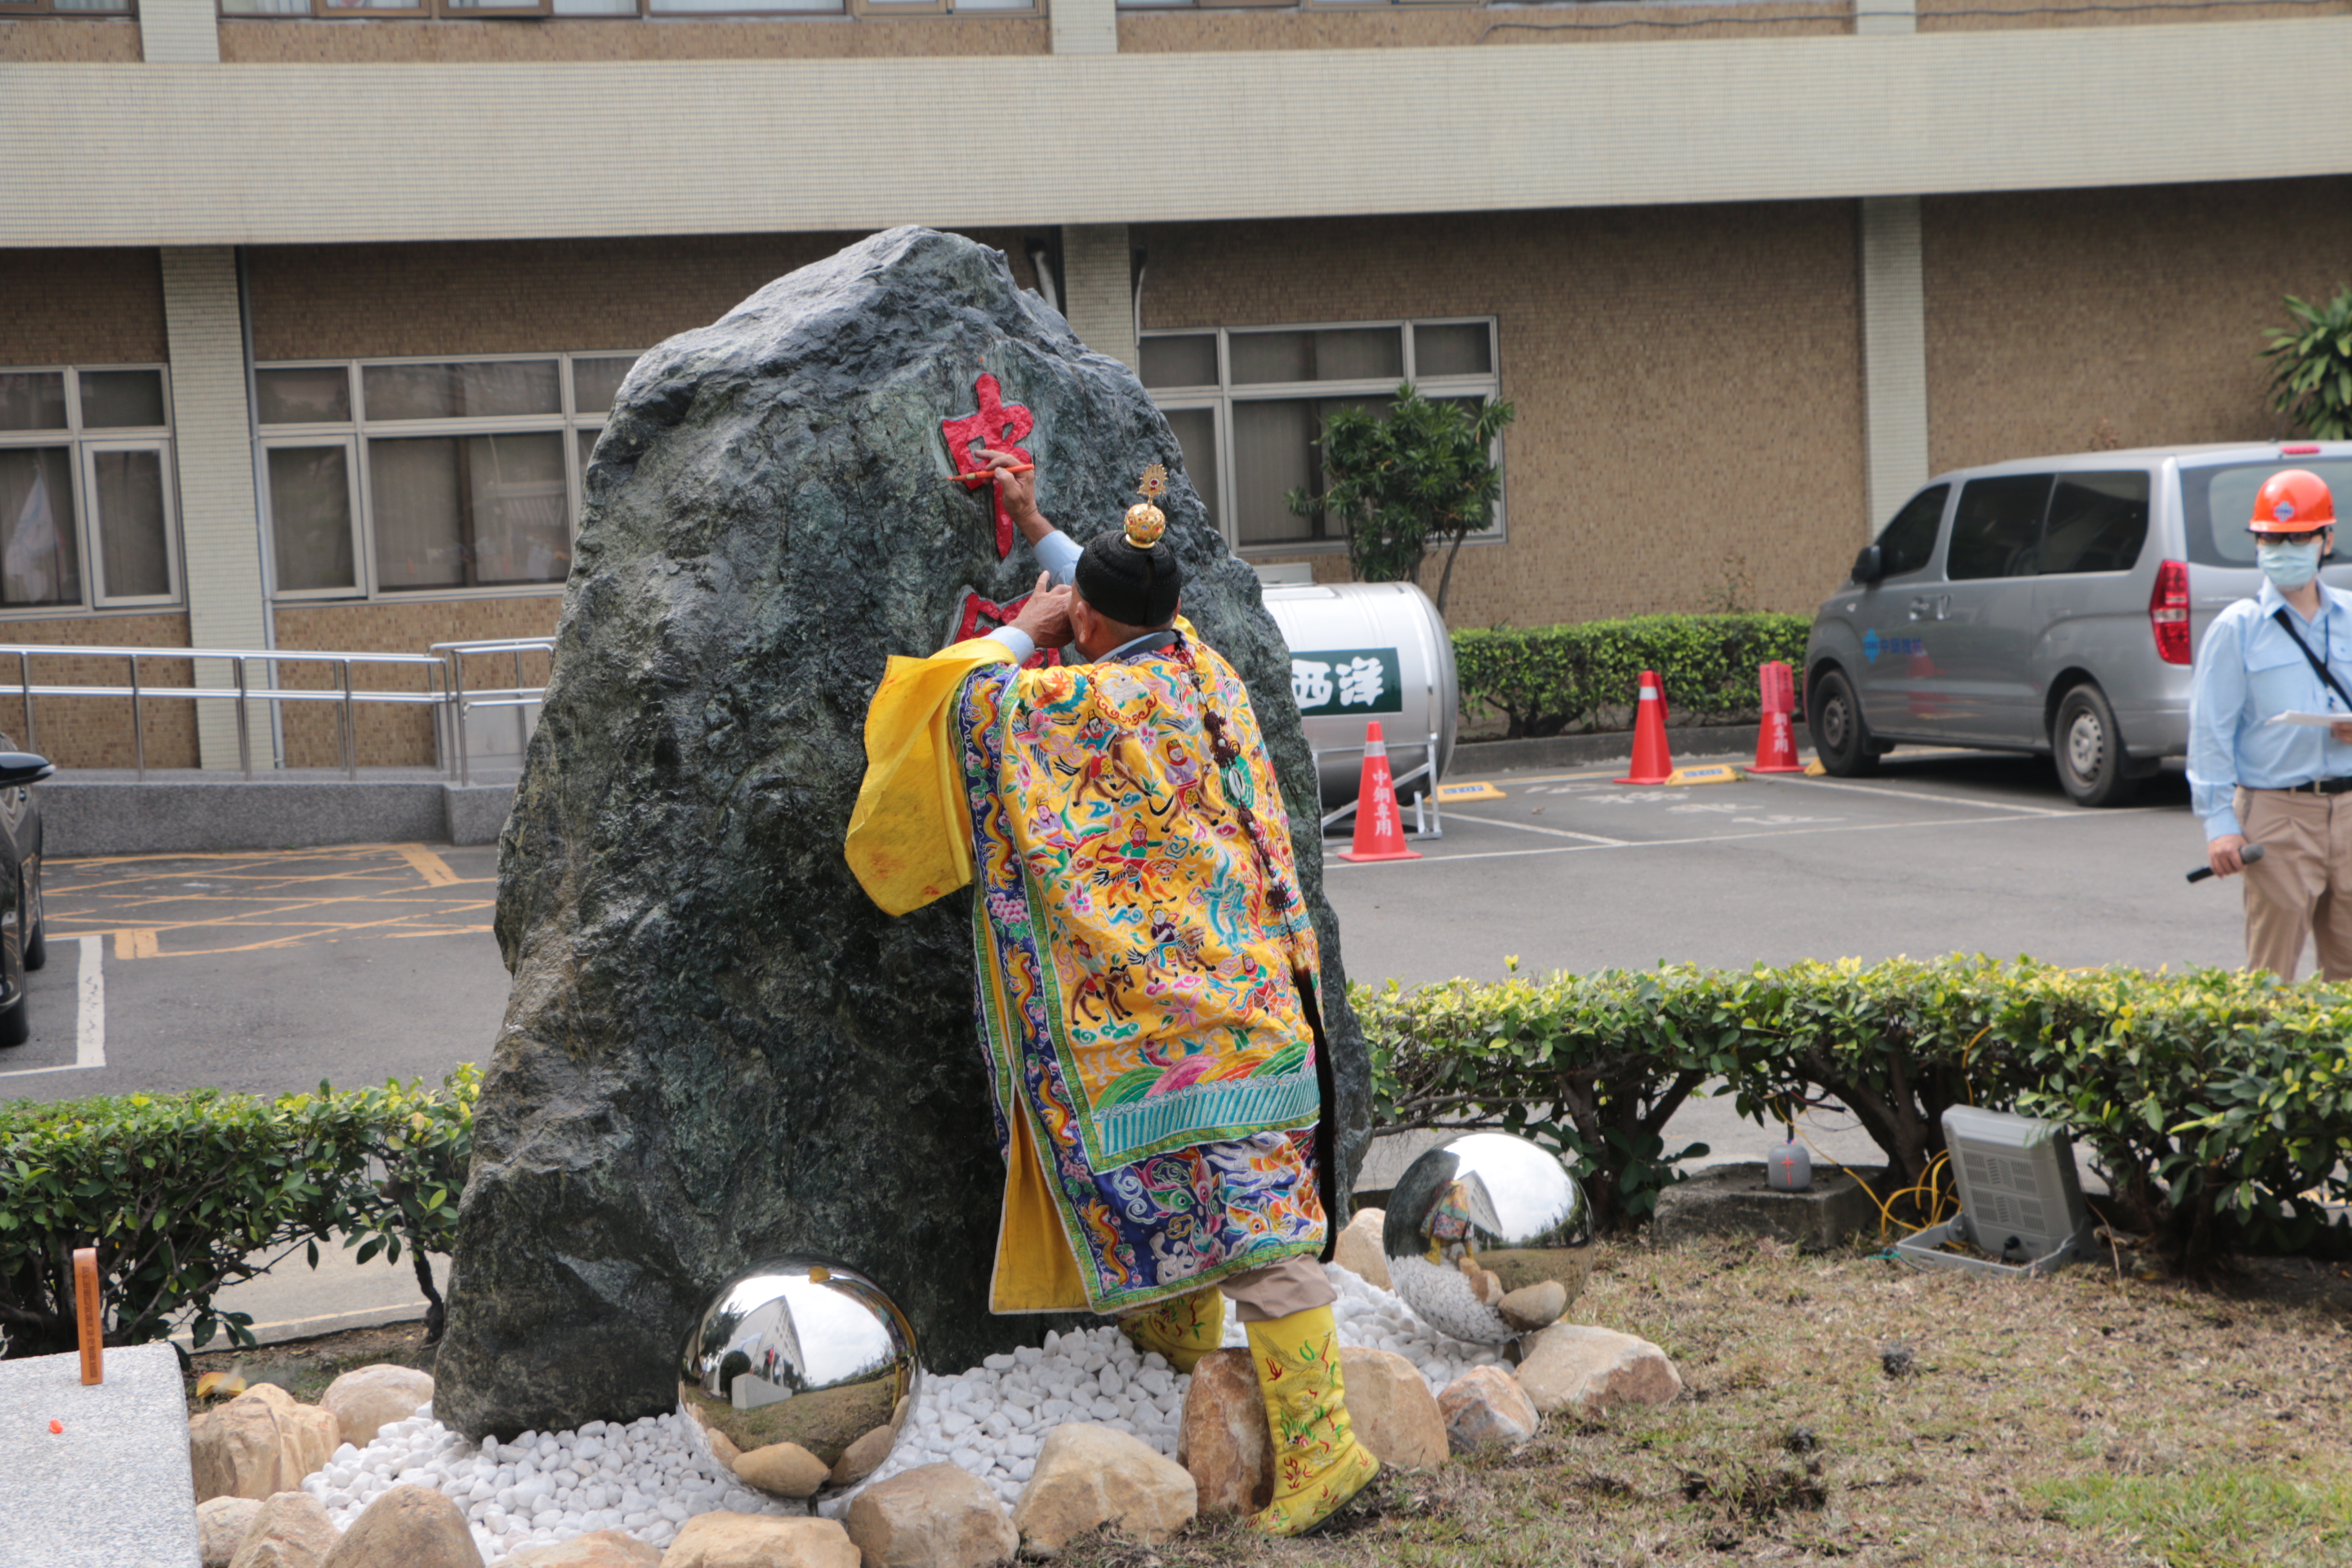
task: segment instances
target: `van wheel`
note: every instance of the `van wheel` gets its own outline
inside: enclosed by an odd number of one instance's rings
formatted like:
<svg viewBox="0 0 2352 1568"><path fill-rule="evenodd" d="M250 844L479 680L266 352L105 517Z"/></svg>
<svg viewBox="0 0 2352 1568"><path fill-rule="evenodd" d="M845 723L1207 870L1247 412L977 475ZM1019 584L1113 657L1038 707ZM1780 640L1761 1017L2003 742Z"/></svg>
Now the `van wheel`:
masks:
<svg viewBox="0 0 2352 1568"><path fill-rule="evenodd" d="M1881 749L1870 737L1851 682L1841 669L1829 668L1817 679L1807 706L1808 729L1820 761L1827 773L1839 777L1862 776L1876 773Z"/></svg>
<svg viewBox="0 0 2352 1568"><path fill-rule="evenodd" d="M2120 805L2131 798L2138 783L2124 750L2111 707L2097 686L2085 682L2068 690L2058 707L2050 735L2058 778L2070 797L2080 806L2099 807Z"/></svg>
<svg viewBox="0 0 2352 1568"><path fill-rule="evenodd" d="M28 1001L20 992L20 998L15 1005L0 1013L0 1047L14 1047L25 1044L30 1037Z"/></svg>

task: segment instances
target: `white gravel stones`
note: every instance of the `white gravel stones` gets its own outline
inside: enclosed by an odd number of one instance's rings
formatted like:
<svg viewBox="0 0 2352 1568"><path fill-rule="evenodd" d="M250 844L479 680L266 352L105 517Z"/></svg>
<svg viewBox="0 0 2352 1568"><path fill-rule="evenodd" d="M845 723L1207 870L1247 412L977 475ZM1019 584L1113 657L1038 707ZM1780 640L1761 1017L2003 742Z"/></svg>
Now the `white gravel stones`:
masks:
<svg viewBox="0 0 2352 1568"><path fill-rule="evenodd" d="M667 1546L688 1519L710 1510L790 1514L804 1511L716 1479L697 1460L673 1414L620 1425L593 1421L574 1433L525 1433L512 1442L471 1443L434 1421L427 1405L412 1418L385 1426L363 1450L344 1444L303 1486L321 1501L338 1529L347 1528L373 1498L400 1482L436 1487L465 1510L485 1561L600 1530L619 1530L656 1546ZM927 1375L907 1429L888 1459L864 1485L943 1459L975 1476L1009 1509L1029 1479L1045 1436L1064 1421L1092 1421L1123 1429L1172 1458L1188 1380L1156 1355L1140 1356L1115 1326L1106 1324L1005 1353L958 1376ZM1496 1350L1447 1340L1422 1323L1396 1296L1337 1268L1327 1270L1339 1296L1334 1309L1341 1342L1397 1352L1416 1365L1434 1394L1473 1365L1497 1363ZM845 1518L854 1489L818 1500L816 1512ZM1245 1344L1242 1326L1229 1315L1224 1342Z"/></svg>

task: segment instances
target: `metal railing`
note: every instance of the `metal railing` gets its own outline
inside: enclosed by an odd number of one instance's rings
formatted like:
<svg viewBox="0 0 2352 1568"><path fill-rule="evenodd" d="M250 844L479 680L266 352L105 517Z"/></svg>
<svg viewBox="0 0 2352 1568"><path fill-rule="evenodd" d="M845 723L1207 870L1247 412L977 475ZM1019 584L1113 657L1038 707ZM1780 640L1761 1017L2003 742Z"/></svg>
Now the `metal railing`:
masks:
<svg viewBox="0 0 2352 1568"><path fill-rule="evenodd" d="M0 645L0 657L16 656L19 679L15 685L0 685L0 698L16 695L22 702L25 750L38 751L34 698L126 698L131 705L134 763L139 779L145 780L144 706L149 700L226 700L235 704L239 761L245 778L253 778L250 702L331 701L339 705L341 762L348 777L357 778L357 739L353 711L360 705L387 703L447 707L451 695L445 685L447 663L436 655L273 649L247 650L58 645ZM53 657L122 658L128 662L129 685L36 684L32 679L32 659ZM229 662L229 685L157 686L142 680L141 662L149 659ZM354 689L351 675L355 665L422 667L429 687L422 692ZM278 666L290 663L323 663L335 667L336 685L327 688L292 688L280 685ZM254 684L252 666L262 665L267 682Z"/></svg>
<svg viewBox="0 0 2352 1568"><path fill-rule="evenodd" d="M455 745L443 752L446 757L453 751L459 784L470 784L471 756L466 724L467 715L476 710L530 708L542 702L546 688L523 685L522 659L526 652L553 652L553 637L436 643L430 647L433 656L447 659L449 707ZM515 685L468 691L466 683L466 658L510 655Z"/></svg>

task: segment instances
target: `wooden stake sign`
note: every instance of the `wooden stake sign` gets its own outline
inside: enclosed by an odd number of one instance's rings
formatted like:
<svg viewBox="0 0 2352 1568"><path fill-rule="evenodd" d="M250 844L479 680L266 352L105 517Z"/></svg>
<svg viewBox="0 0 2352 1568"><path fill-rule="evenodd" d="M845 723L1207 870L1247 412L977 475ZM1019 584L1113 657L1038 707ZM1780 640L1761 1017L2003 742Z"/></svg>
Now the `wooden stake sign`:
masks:
<svg viewBox="0 0 2352 1568"><path fill-rule="evenodd" d="M79 1332L82 1384L94 1385L103 1383L103 1353L100 1287L97 1250L92 1247L77 1248L73 1254L76 1320Z"/></svg>

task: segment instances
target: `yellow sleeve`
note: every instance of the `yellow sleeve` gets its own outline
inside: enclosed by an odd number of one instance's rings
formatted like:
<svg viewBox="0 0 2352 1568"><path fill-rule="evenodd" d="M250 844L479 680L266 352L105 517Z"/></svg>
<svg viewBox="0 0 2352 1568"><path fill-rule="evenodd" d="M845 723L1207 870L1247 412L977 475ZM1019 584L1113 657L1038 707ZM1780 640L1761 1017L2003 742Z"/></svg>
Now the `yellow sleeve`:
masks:
<svg viewBox="0 0 2352 1568"><path fill-rule="evenodd" d="M923 660L893 656L869 709L864 731L867 765L844 847L852 871L877 906L892 916L903 915L967 884L972 877L969 822L955 739L950 731L958 693L966 676L983 664L1010 660L1012 651L992 638L974 638Z"/></svg>

